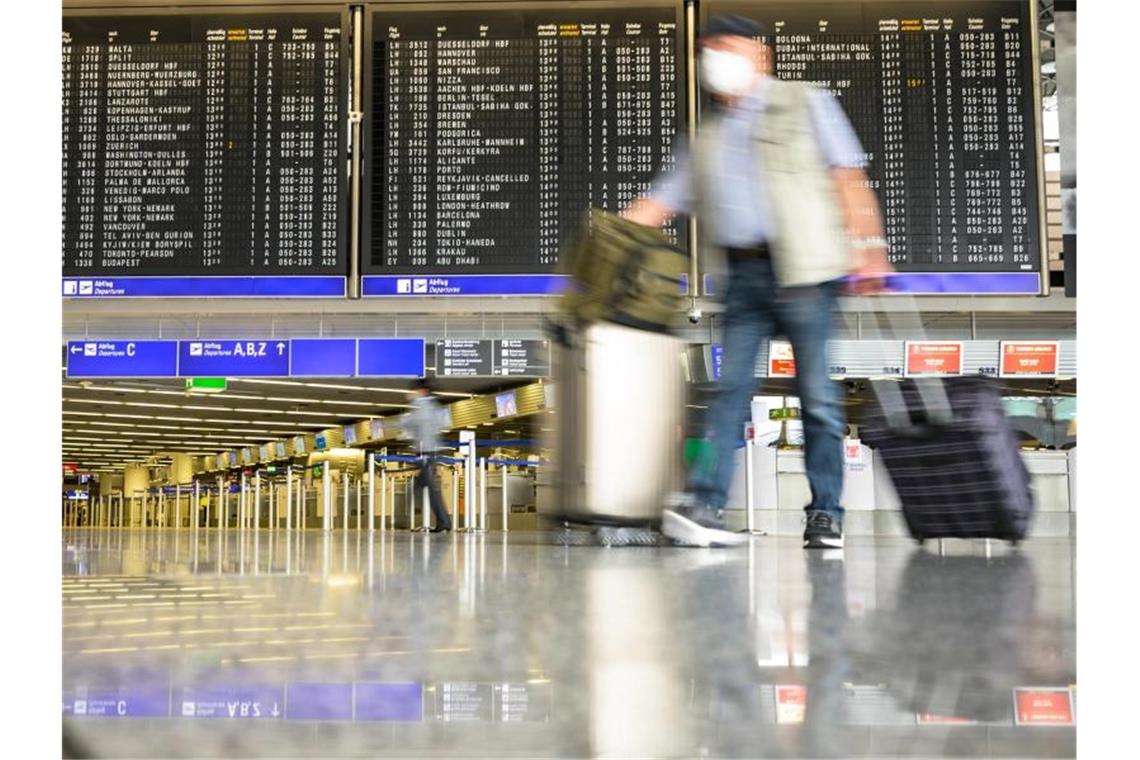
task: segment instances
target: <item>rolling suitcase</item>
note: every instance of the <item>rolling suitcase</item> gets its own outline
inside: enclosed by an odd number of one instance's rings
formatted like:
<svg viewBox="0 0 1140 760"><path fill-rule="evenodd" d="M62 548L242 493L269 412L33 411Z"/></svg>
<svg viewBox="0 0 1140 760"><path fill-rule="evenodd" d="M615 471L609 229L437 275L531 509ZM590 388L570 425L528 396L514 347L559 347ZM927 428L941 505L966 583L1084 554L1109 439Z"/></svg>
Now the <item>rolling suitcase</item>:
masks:
<svg viewBox="0 0 1140 760"><path fill-rule="evenodd" d="M680 485L686 386L682 364L683 341L673 336L600 321L586 327L564 331L562 342L556 343L554 375L558 390L558 399L554 465L554 520L591 525L656 527L660 521L666 495Z"/></svg>
<svg viewBox="0 0 1140 760"><path fill-rule="evenodd" d="M877 398L862 429L863 440L881 456L901 501L904 519L912 536L920 542L930 538L995 538L1015 543L1026 537L1035 509L1028 471L1019 453L1017 438L1002 409L1000 391L992 380L980 376L945 379L917 378L897 382L888 380L871 382Z"/></svg>

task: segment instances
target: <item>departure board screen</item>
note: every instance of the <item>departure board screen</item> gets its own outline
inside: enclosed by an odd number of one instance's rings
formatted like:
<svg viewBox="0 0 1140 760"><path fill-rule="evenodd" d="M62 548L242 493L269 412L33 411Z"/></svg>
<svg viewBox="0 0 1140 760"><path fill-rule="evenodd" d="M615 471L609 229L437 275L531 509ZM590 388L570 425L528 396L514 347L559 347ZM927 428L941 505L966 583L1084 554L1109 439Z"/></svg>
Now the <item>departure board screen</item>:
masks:
<svg viewBox="0 0 1140 760"><path fill-rule="evenodd" d="M944 0L937 2L710 2L702 3L702 22L718 13L733 13L757 19L767 26L777 77L812 82L838 96L868 156L870 178L881 202L892 263L901 272L1037 272L1041 266L1031 3L1018 1Z"/></svg>
<svg viewBox="0 0 1140 760"><path fill-rule="evenodd" d="M550 273L556 268L561 242L590 206L618 210L646 191L657 171L671 168L674 140L684 118L682 33L679 4L603 6L587 3L553 3L524 6L499 4L377 8L371 15L369 202L366 212L368 273ZM684 246L683 220L668 228L673 240Z"/></svg>
<svg viewBox="0 0 1140 760"><path fill-rule="evenodd" d="M348 49L346 13L272 12L146 15L66 15L63 19L63 270L70 276L324 275L345 274Z"/></svg>

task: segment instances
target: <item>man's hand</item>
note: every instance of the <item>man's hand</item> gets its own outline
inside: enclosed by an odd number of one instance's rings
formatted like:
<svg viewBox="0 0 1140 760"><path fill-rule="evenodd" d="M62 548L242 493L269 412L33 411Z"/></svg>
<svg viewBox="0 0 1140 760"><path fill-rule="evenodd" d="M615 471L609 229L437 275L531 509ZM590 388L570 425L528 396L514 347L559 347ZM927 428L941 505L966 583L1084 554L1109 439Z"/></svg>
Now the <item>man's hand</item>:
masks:
<svg viewBox="0 0 1140 760"><path fill-rule="evenodd" d="M639 197L631 205L621 212L621 216L635 223L651 227L660 228L674 214L663 205L648 197Z"/></svg>
<svg viewBox="0 0 1140 760"><path fill-rule="evenodd" d="M883 246L856 248L854 267L850 284L848 290L855 295L873 295L887 291L887 278L896 271L887 259L887 248Z"/></svg>

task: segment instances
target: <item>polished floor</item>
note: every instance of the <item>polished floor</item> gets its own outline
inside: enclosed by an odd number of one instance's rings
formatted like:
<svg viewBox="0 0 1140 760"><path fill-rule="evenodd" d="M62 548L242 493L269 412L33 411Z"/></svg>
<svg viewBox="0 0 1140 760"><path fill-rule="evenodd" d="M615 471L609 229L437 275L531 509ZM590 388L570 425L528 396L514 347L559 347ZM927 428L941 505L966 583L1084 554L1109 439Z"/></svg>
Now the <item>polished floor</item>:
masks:
<svg viewBox="0 0 1140 760"><path fill-rule="evenodd" d="M65 756L81 757L1074 757L1076 728L1074 546L1070 539L1028 541L1018 550L983 542L930 543L924 550L902 539L855 538L843 552L805 553L793 539L758 537L748 546L731 550L565 545L549 533L457 534L183 531L67 530L63 550L63 703Z"/></svg>

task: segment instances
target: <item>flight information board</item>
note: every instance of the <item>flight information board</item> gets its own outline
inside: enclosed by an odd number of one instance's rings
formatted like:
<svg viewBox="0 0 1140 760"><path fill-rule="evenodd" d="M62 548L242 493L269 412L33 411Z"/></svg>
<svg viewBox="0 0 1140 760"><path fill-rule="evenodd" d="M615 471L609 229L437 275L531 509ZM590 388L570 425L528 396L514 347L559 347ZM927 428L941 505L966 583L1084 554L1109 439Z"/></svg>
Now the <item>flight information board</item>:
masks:
<svg viewBox="0 0 1140 760"><path fill-rule="evenodd" d="M881 202L893 266L903 272L984 273L1039 273L1042 262L1034 85L1032 4L1020 0L940 0L936 2L737 2L711 0L702 4L702 23L716 13L734 13L760 20L768 27L777 77L813 82L837 95L868 153L870 178Z"/></svg>
<svg viewBox="0 0 1140 760"><path fill-rule="evenodd" d="M160 15L65 15L63 19L63 268L65 276L90 277L245 275L250 276L346 275L348 38L346 12L250 12L173 13Z"/></svg>
<svg viewBox="0 0 1140 760"><path fill-rule="evenodd" d="M465 3L461 6L379 7L371 12L369 130L365 273L390 274L551 273L557 264L561 242L590 206L618 210L647 190L656 171L670 168L675 136L684 120L681 12L679 3L644 3L621 7L579 3L545 3L528 6ZM674 240L685 245L683 220L669 228Z"/></svg>

